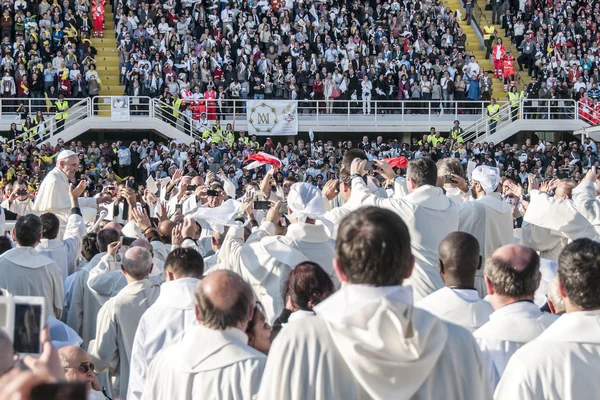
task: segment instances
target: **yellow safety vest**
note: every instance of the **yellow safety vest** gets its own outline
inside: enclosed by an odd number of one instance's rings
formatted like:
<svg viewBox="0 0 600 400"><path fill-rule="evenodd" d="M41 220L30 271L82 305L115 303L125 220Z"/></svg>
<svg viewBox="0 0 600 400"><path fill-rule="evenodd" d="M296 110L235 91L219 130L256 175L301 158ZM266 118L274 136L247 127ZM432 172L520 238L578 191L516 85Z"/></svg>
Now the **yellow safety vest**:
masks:
<svg viewBox="0 0 600 400"><path fill-rule="evenodd" d="M511 106L513 106L513 107L518 105L520 98L520 97L519 93L515 93L509 92L508 94L510 102L511 102Z"/></svg>
<svg viewBox="0 0 600 400"><path fill-rule="evenodd" d="M238 141L244 144L248 144L249 142L249 140L247 136L242 138L243 137L238 138Z"/></svg>
<svg viewBox="0 0 600 400"><path fill-rule="evenodd" d="M173 104L173 108L172 115L175 117L179 117L180 114L179 111L180 108L183 100L181 99L176 99Z"/></svg>
<svg viewBox="0 0 600 400"><path fill-rule="evenodd" d="M489 40L494 33L495 28L492 26L487 26L487 25L483 27L483 36L484 40Z"/></svg>
<svg viewBox="0 0 600 400"><path fill-rule="evenodd" d="M235 139L233 132L229 131L227 134L226 141L229 146L230 146L234 143Z"/></svg>
<svg viewBox="0 0 600 400"><path fill-rule="evenodd" d="M487 108L488 114L491 120L498 120L499 118L498 112L500 107L498 104L492 105L491 104L487 106Z"/></svg>
<svg viewBox="0 0 600 400"><path fill-rule="evenodd" d="M66 101L56 101L57 114L56 115L56 120L68 119L68 114L66 110L68 109L68 102Z"/></svg>
<svg viewBox="0 0 600 400"><path fill-rule="evenodd" d="M464 142L462 136L459 136L459 131L460 133L461 128L457 128L456 131L454 127L450 130L451 138L457 142L457 143L461 143Z"/></svg>
<svg viewBox="0 0 600 400"><path fill-rule="evenodd" d="M444 138L440 136L439 138L435 136L434 135L431 139L431 143L434 147L438 144L436 143L440 143L444 141Z"/></svg>

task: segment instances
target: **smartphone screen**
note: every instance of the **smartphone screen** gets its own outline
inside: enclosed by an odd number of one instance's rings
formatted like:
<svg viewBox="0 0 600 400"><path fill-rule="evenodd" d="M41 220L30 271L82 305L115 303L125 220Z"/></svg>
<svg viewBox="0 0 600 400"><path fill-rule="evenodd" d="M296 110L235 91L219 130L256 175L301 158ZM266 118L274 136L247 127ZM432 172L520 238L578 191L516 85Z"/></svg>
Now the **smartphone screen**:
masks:
<svg viewBox="0 0 600 400"><path fill-rule="evenodd" d="M175 210L178 211L180 211L181 213L182 208L182 204L176 204L175 206Z"/></svg>
<svg viewBox="0 0 600 400"><path fill-rule="evenodd" d="M272 204L268 201L255 201L253 205L254 209L257 210L266 210L270 209L271 205Z"/></svg>
<svg viewBox="0 0 600 400"><path fill-rule="evenodd" d="M217 197L219 195L218 191L214 190L207 190L207 196L213 197Z"/></svg>
<svg viewBox="0 0 600 400"><path fill-rule="evenodd" d="M40 333L43 326L42 315L43 312L42 305L37 304L15 303L14 335L14 350L19 353L40 354Z"/></svg>
<svg viewBox="0 0 600 400"><path fill-rule="evenodd" d="M367 161L365 165L365 169L366 171L370 171L374 169L373 168L374 162L372 161Z"/></svg>
<svg viewBox="0 0 600 400"><path fill-rule="evenodd" d="M62 382L60 383L44 383L34 387L31 392L31 400L85 400L87 395L86 392L86 387L84 383L74 382Z"/></svg>

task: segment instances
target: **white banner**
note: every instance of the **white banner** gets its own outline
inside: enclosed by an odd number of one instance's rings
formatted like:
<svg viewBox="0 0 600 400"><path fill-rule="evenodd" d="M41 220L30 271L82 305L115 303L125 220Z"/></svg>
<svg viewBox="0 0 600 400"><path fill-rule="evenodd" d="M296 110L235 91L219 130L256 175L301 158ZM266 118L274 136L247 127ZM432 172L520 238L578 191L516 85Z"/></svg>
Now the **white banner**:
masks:
<svg viewBox="0 0 600 400"><path fill-rule="evenodd" d="M111 121L130 121L129 97L125 96L115 96L111 98Z"/></svg>
<svg viewBox="0 0 600 400"><path fill-rule="evenodd" d="M248 125L247 129L249 135L283 136L292 135L298 135L297 101L271 100L249 100L247 103L247 117Z"/></svg>

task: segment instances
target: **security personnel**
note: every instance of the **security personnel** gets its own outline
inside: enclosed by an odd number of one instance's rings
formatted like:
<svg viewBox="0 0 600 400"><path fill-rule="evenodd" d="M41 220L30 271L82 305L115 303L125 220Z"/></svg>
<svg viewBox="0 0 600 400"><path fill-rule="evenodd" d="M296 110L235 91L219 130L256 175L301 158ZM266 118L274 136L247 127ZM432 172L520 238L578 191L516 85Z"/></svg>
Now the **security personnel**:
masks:
<svg viewBox="0 0 600 400"><path fill-rule="evenodd" d="M174 96L172 103L172 116L171 125L175 126L178 118L180 117L180 111L183 100L180 98L178 93L175 93Z"/></svg>
<svg viewBox="0 0 600 400"><path fill-rule="evenodd" d="M161 110L161 116L163 121L168 122L170 121L169 111L168 109L171 105L172 104L171 97L168 87L164 89L164 93L159 96L159 102L160 100L159 106Z"/></svg>
<svg viewBox="0 0 600 400"><path fill-rule="evenodd" d="M487 112L489 119L489 127L490 135L495 133L496 129L496 126L499 119L499 112L500 106L496 103L496 99L492 98L491 100L491 104L487 106Z"/></svg>
<svg viewBox="0 0 600 400"><path fill-rule="evenodd" d="M519 94L516 87L512 86L511 90L507 95L507 97L511 105L511 121L515 121L517 117L519 106L520 101L524 98L524 93L522 90Z"/></svg>
<svg viewBox="0 0 600 400"><path fill-rule="evenodd" d="M483 36L486 49L486 53L485 57L486 59L490 57L493 37L497 32L493 25L491 24L486 24L483 28Z"/></svg>
<svg viewBox="0 0 600 400"><path fill-rule="evenodd" d="M60 132L64 128L65 122L68 118L68 113L67 111L69 107L68 102L64 100L64 95L60 94L58 99L55 103L56 111L56 116L57 126L56 133Z"/></svg>
<svg viewBox="0 0 600 400"><path fill-rule="evenodd" d="M246 136L244 131L240 131L240 137L238 138L238 142L240 142L242 144L247 145L249 142L249 138Z"/></svg>
<svg viewBox="0 0 600 400"><path fill-rule="evenodd" d="M449 133L450 137L453 140L455 147L457 143L463 143L464 141L463 137L462 136L463 130L460 126L460 121L456 120L455 119L453 127L451 128Z"/></svg>

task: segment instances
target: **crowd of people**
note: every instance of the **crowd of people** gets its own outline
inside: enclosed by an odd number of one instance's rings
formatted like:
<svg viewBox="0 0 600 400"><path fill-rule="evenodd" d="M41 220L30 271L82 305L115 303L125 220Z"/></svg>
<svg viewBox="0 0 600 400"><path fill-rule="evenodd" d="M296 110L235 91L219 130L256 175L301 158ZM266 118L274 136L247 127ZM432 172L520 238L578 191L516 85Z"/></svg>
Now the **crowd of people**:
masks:
<svg viewBox="0 0 600 400"><path fill-rule="evenodd" d="M600 346L594 341L600 298L594 282L599 273L598 246L598 148L589 138L582 142L525 141L524 145L463 143L458 121L447 139L434 130L409 144L365 136L360 142L318 140L283 144L236 136L230 147L224 138L187 145L175 142L92 143L86 148L81 142L36 148L35 143L25 142L15 152L3 148L3 198L0 225L16 219L15 228L0 243L0 287L9 295L42 296L50 320L41 358L23 360L27 373L14 368L13 357L0 357L0 394L28 391L35 384L51 380L85 382L89 399L192 399L214 390L220 397L273 399L394 398L398 395L489 399L587 397L598 389L591 365L600 364ZM10 338L0 331L0 354L12 355Z"/></svg>

